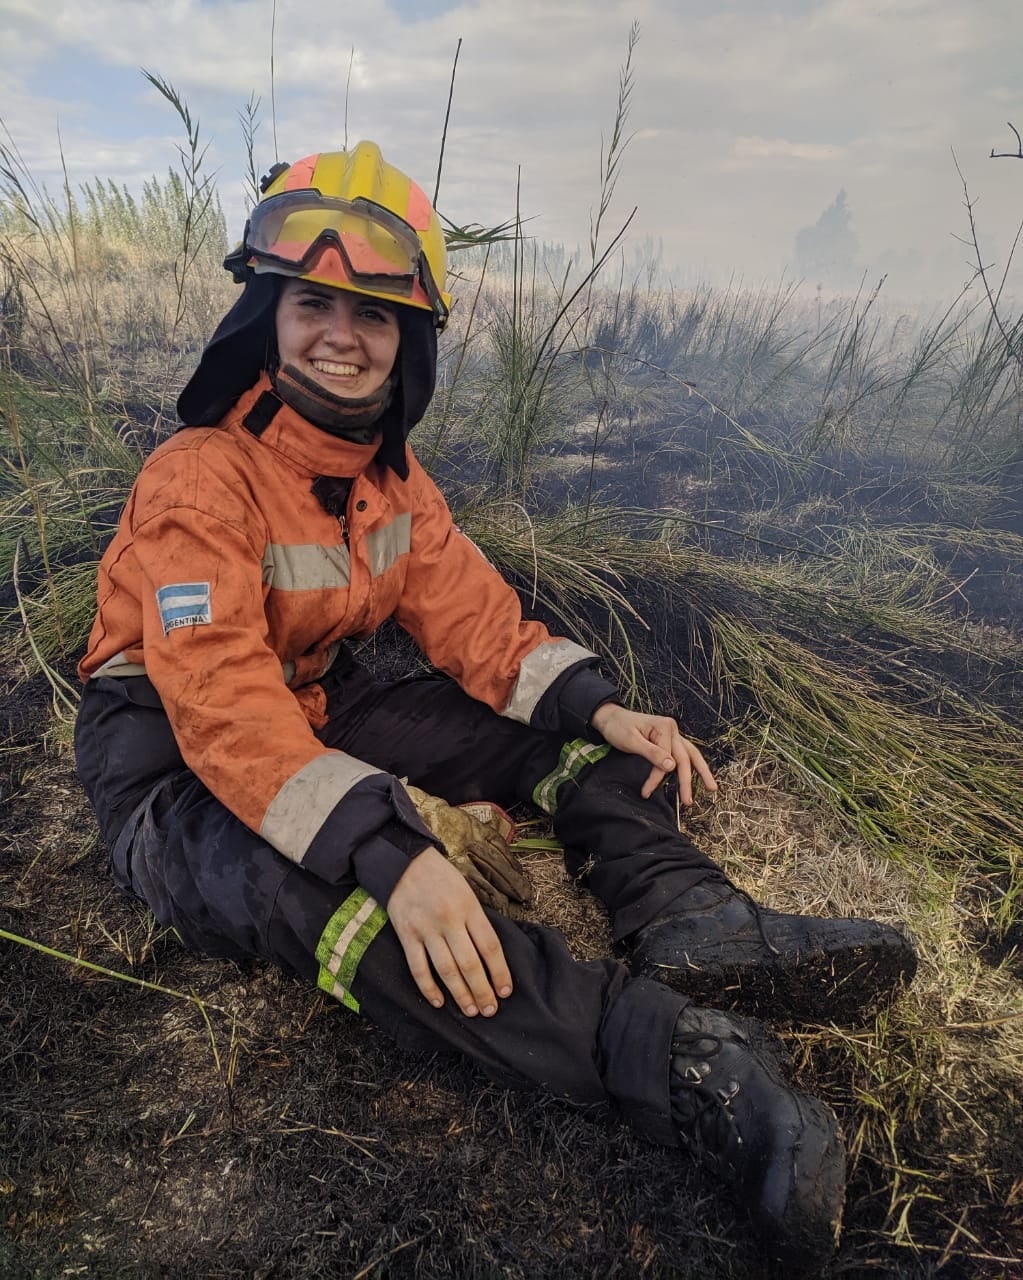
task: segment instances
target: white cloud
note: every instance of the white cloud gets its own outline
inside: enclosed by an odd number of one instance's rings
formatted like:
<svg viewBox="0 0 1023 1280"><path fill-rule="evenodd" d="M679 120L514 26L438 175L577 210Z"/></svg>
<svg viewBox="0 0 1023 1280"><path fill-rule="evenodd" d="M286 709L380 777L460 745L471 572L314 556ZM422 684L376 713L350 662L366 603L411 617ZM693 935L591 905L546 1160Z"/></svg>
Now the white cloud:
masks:
<svg viewBox="0 0 1023 1280"><path fill-rule="evenodd" d="M735 138L733 152L737 162L752 161L793 161L797 162L834 161L845 155L845 149L816 143L795 142L782 138L765 138L760 136L740 137Z"/></svg>
<svg viewBox="0 0 1023 1280"><path fill-rule="evenodd" d="M983 20L960 0L777 0L641 0L595 4L590 0L478 0L408 23L381 0L345 6L278 0L274 60L278 150L285 158L343 142L349 61L354 47L348 108L348 138L375 137L388 156L432 188L455 45L463 37L440 204L457 221L494 221L514 213L517 170L522 167L522 206L540 237L583 242L598 193L601 140L609 137L627 32L634 15L642 20L630 124L636 131L623 161L615 217L637 204L636 236L664 237L667 258L730 272L777 274L791 254L794 236L845 187L865 259L891 249L944 255L953 232L962 230L961 194L949 151L954 147L969 176L986 232L999 245L1022 206L1020 174L986 160L991 147L1010 149L1006 118L1023 125L1023 93L1016 66L1023 25L1019 0L987 0ZM230 217L240 221L244 156L236 114L254 90L262 99L259 162L273 161L268 0L93 0L42 7L36 0L1 0L0 111L32 166L52 181L56 171L56 122L61 119L65 154L76 177L89 177L101 161L119 181L138 182L173 163L177 124L169 107L141 80L126 90L136 67L147 66L173 83L199 118ZM104 132L102 67L116 69L122 110L115 136ZM47 71L58 54L78 71L63 84Z"/></svg>

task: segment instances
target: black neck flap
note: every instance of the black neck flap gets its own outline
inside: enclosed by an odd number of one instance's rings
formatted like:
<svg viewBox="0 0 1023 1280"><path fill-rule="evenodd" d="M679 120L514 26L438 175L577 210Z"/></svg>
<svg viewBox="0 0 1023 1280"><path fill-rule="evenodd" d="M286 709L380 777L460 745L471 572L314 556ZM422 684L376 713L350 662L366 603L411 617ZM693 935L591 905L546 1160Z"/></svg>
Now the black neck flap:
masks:
<svg viewBox="0 0 1023 1280"><path fill-rule="evenodd" d="M270 273L251 273L239 298L220 322L176 405L184 426L212 426L220 423L242 394L252 387L264 370L275 373L279 362L276 341L276 307L283 276ZM391 398L376 424L383 437L375 458L381 465L390 467L402 480L409 475L404 441L426 412L436 384L437 336L431 312L402 304L396 308L401 335Z"/></svg>

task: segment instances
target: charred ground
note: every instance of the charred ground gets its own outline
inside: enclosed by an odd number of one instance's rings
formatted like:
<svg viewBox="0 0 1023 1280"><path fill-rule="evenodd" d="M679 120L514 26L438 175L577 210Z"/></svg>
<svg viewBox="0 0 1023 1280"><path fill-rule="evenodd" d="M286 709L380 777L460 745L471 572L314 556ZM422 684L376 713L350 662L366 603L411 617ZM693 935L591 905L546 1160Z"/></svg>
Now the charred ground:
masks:
<svg viewBox="0 0 1023 1280"><path fill-rule="evenodd" d="M66 743L32 731L47 715L46 691L30 683L8 701L16 722L4 763L3 929L193 997L204 1004L125 984L1 939L0 1273L12 1277L306 1277L320 1275L494 1277L754 1277L768 1274L738 1213L680 1153L653 1149L634 1139L605 1112L579 1113L551 1100L498 1090L461 1063L403 1055L361 1019L266 967L191 957L138 906L113 891ZM888 1016L882 1054L918 1097L899 1135L895 1161L862 1150L850 1181L844 1244L834 1274L857 1276L1018 1277L1023 1240L1023 1189L1019 1177L1023 1100L1009 1070L948 1071L965 1045L937 1048L898 1005ZM782 905L794 893L811 902L844 866L852 895L864 894L860 850L838 847L770 768L725 767L722 804L701 807L692 824L700 838L736 853L729 869ZM870 1025L850 1034L782 1027L800 1079L836 1106L850 1139L868 1119L877 1076ZM600 953L608 939L593 901L560 873L555 855L533 854L538 916L563 928L581 956ZM874 866L873 892L894 919L910 890L900 873ZM990 1029L959 1032L983 1056ZM950 1129L948 1099L970 1114ZM922 999L935 980L925 949ZM898 1233L904 1212L915 1248Z"/></svg>

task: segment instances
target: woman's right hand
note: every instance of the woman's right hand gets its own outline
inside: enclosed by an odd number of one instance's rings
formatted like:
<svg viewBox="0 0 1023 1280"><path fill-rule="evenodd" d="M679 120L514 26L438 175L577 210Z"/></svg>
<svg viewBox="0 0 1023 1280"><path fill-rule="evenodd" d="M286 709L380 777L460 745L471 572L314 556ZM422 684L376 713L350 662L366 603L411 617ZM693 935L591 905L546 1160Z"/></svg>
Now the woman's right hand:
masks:
<svg viewBox="0 0 1023 1280"><path fill-rule="evenodd" d="M435 972L466 1016L493 1016L498 1011L498 998L507 998L512 992L512 979L497 934L465 879L438 850L431 847L414 857L392 891L385 910L402 944L411 974L424 997L436 1008L442 1007L445 997L435 978Z"/></svg>

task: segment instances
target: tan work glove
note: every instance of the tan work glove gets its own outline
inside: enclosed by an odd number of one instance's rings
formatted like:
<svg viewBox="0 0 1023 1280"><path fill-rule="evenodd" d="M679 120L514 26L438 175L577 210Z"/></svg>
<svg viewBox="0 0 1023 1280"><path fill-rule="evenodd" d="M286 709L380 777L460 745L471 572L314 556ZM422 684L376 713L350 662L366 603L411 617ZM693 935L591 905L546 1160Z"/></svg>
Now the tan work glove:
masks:
<svg viewBox="0 0 1023 1280"><path fill-rule="evenodd" d="M514 832L514 824L498 806L487 803L453 807L443 800L405 782L405 787L424 823L445 847L449 860L466 879L483 905L517 919L532 897L532 886L518 859L508 847Z"/></svg>

